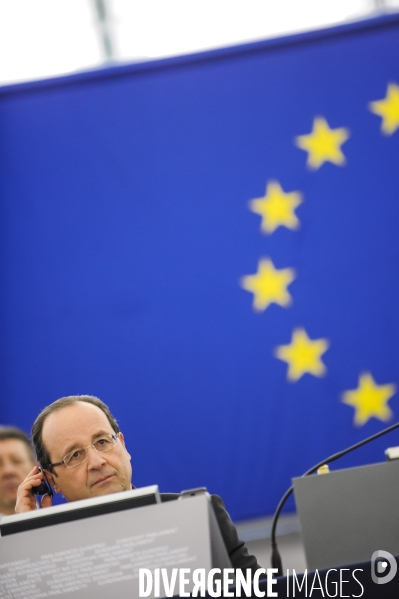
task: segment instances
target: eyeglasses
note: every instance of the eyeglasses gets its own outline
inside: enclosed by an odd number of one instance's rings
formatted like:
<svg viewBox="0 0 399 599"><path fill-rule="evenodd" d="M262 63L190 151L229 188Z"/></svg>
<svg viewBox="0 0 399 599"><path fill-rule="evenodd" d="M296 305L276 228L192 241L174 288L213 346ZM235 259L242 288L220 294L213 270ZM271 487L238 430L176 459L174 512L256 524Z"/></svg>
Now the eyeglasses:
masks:
<svg viewBox="0 0 399 599"><path fill-rule="evenodd" d="M68 468L73 468L83 463L88 457L88 448L91 447L101 454L110 450L118 444L120 440L120 433L115 434L105 434L93 443L89 444L85 447L73 450L64 456L63 460L57 463L49 464L47 468L49 469L64 464Z"/></svg>

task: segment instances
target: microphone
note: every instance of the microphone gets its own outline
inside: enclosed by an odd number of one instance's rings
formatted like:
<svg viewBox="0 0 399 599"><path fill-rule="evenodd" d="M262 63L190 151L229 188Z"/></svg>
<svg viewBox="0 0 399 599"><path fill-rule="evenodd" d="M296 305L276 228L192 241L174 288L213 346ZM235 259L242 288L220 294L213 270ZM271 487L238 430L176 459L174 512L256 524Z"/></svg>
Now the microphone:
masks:
<svg viewBox="0 0 399 599"><path fill-rule="evenodd" d="M277 576L283 576L282 560L277 547L276 536L276 530L278 518L285 503L293 491L293 484L286 492L279 503L273 518L271 533L271 539L272 549L271 562L272 568L276 568L278 571ZM336 453L320 462L307 471L302 477L305 477L315 472L322 466L332 462L358 448L390 432L399 427L399 422L353 445L348 448Z"/></svg>

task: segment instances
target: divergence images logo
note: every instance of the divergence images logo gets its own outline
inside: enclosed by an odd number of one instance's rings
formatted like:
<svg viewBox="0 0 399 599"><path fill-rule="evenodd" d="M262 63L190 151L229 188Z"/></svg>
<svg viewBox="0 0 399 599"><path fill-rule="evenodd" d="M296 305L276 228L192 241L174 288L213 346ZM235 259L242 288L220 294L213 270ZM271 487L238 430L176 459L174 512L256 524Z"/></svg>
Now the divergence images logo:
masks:
<svg viewBox="0 0 399 599"><path fill-rule="evenodd" d="M371 574L373 582L377 584L384 584L389 582L393 579L397 572L397 564L395 559L393 555L386 551L382 550L378 550L373 553L371 559Z"/></svg>

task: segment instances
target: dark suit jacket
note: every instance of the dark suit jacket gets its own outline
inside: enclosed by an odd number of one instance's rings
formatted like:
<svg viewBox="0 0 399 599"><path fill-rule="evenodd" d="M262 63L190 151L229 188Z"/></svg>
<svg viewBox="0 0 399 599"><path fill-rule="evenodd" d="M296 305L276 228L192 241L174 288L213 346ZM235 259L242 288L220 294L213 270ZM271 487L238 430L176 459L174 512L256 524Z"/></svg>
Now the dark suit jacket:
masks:
<svg viewBox="0 0 399 599"><path fill-rule="evenodd" d="M261 567L257 562L256 557L249 554L244 542L239 539L237 531L229 515L221 498L216 495L211 495L211 501L219 526L225 545L231 561L232 567L243 570L245 575L245 570L249 568L254 576L255 571ZM160 493L162 502L178 499L179 494L168 494Z"/></svg>

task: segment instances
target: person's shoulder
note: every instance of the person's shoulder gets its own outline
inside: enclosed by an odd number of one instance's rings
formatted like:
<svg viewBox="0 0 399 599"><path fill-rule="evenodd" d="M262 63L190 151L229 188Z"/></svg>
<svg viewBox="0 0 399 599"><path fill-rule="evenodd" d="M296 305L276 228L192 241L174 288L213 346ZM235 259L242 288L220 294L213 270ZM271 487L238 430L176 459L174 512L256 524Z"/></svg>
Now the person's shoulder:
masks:
<svg viewBox="0 0 399 599"><path fill-rule="evenodd" d="M218 495L210 495L210 501L227 551L234 569L240 569L244 571L248 568L252 570L253 575L260 568L255 556L249 554L244 542L239 539L236 529L228 513L222 498ZM161 502L165 502L178 499L181 495L177 493L160 493Z"/></svg>

